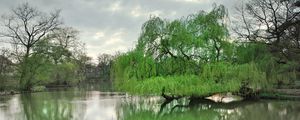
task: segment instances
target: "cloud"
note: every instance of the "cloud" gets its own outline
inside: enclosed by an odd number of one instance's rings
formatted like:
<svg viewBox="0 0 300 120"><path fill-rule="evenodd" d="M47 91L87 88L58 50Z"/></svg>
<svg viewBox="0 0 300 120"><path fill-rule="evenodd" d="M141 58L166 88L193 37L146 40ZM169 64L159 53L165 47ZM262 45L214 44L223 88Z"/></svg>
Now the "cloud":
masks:
<svg viewBox="0 0 300 120"><path fill-rule="evenodd" d="M224 4L229 7L233 5L235 0L74 0L70 1L62 0L27 0L29 4L36 7L41 10L47 12L57 9L61 9L62 11L61 15L66 25L74 27L80 31L80 40L86 43L87 54L95 58L100 53L108 53L112 54L118 51L126 51L133 48L139 36L142 24L148 19L150 15L154 15L168 19L176 19L189 14L197 12L200 10L207 10L211 9L214 2L218 4ZM0 0L0 16L8 11L9 11L11 7L15 7L25 0Z"/></svg>
<svg viewBox="0 0 300 120"><path fill-rule="evenodd" d="M130 12L130 14L134 17L147 17L151 15L158 16L160 16L164 13L162 12L164 11L160 10L146 11L141 8L141 6L137 5L139 6L135 6Z"/></svg>
<svg viewBox="0 0 300 120"><path fill-rule="evenodd" d="M130 13L132 16L137 17L141 16L144 14L140 11L142 10L141 7L142 6L137 6L133 8Z"/></svg>
<svg viewBox="0 0 300 120"><path fill-rule="evenodd" d="M100 32L96 32L93 38L96 39L97 39L101 38L105 36L105 33L101 31Z"/></svg>
<svg viewBox="0 0 300 120"><path fill-rule="evenodd" d="M198 3L202 3L209 2L209 0L177 0L175 1L181 2L185 2Z"/></svg>
<svg viewBox="0 0 300 120"><path fill-rule="evenodd" d="M110 37L107 41L104 42L103 46L107 46L111 45L122 44L123 43L122 39L124 34L124 32L125 31L121 30L115 33L111 36Z"/></svg>
<svg viewBox="0 0 300 120"><path fill-rule="evenodd" d="M121 1L116 1L112 3L109 8L110 11L115 12L121 10Z"/></svg>

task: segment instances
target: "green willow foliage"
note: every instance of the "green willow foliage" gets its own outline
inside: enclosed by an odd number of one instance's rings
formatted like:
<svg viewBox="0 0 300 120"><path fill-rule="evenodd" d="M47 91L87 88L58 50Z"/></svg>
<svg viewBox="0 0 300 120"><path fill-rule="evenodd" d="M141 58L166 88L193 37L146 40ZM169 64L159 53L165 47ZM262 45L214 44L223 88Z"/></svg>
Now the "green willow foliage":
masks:
<svg viewBox="0 0 300 120"><path fill-rule="evenodd" d="M241 43L229 42L229 36L226 24L227 14L225 7L221 5L215 6L213 10L209 12L200 11L199 13L194 14L172 21L163 20L158 17L152 17L142 26L142 32L135 49L118 57L113 63L112 77L114 78L116 87L120 90L141 94L160 94L165 87L165 92L175 95L190 95L207 96L215 93L230 92L238 92L243 85L253 89L258 89L265 88L272 83L273 77L277 72L269 68L275 68L275 63L272 57L264 45L253 43Z"/></svg>
<svg viewBox="0 0 300 120"><path fill-rule="evenodd" d="M158 95L161 94L163 88L165 88L166 92L175 95L188 95L207 96L215 93L230 92L237 92L240 88L244 82L248 82L253 88L258 89L263 87L263 81L266 81L266 77L264 72L262 72L258 69L254 63L245 64L241 65L235 65L228 63L224 63L220 62L220 63L211 64L207 64L203 66L202 71L197 75L182 75L166 76L154 77L139 81L135 80L128 80L123 82L122 85L119 85L119 89L127 91L131 93L146 94L154 94Z"/></svg>
<svg viewBox="0 0 300 120"><path fill-rule="evenodd" d="M233 60L237 63L240 64L246 64L250 62L254 62L260 71L261 71L265 72L266 76L266 81L261 81L260 85L261 84L266 85L270 85L264 87L272 87L272 84L276 83L278 85L275 87L280 87L280 85L285 84L292 84L296 81L297 77L297 71L296 73L297 66L297 62L293 61L289 61L285 64L278 64L278 60L276 55L275 57L272 53L269 52L268 47L266 44L258 43L243 43L235 47L236 51L236 55L237 59Z"/></svg>
<svg viewBox="0 0 300 120"><path fill-rule="evenodd" d="M74 58L72 58L71 53L68 49L61 47L63 46L56 45L52 43L47 40L43 40L38 42L36 46L33 48L33 52L31 56L27 58L26 62L22 63L20 68L27 71L24 75L22 81L19 88L27 90L33 88L34 86L55 85L73 85L77 83L81 80L83 79L83 75L79 72L79 66Z"/></svg>
<svg viewBox="0 0 300 120"><path fill-rule="evenodd" d="M159 60L169 58L167 57L177 58L181 60L187 61L191 60L196 61L219 61L222 57L221 53L225 44L229 42L226 40L228 36L228 31L226 27L225 21L227 17L227 13L224 6L216 6L211 12L207 13L203 11L199 12L200 13L190 15L181 19L176 20L172 21L163 20L158 17L152 17L146 22L144 24L142 28L142 33L138 41L137 50L144 51L146 55L150 55Z"/></svg>

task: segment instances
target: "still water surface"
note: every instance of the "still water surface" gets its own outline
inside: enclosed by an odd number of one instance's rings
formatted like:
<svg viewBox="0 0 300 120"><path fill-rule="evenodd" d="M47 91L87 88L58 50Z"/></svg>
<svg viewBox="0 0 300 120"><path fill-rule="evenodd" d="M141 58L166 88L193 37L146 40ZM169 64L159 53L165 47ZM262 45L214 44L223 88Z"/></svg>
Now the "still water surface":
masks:
<svg viewBox="0 0 300 120"><path fill-rule="evenodd" d="M163 99L159 97L140 97L121 94L117 94L110 92L88 91L68 90L66 91L60 91L44 92L25 94L20 94L9 96L0 96L0 120L217 120L221 119L226 120L300 120L300 101L282 101L270 100L248 101L224 104L215 104L208 102L203 102L190 106L186 105L189 101L185 99L174 101L163 108L160 107L163 102Z"/></svg>

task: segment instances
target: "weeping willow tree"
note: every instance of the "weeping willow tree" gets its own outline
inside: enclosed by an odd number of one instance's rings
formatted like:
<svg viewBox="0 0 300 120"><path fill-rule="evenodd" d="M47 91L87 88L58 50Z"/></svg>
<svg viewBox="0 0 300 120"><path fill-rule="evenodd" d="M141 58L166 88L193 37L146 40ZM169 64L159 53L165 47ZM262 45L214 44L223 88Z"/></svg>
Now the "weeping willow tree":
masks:
<svg viewBox="0 0 300 120"><path fill-rule="evenodd" d="M209 12L201 11L197 13L171 21L162 19L158 17L152 17L142 25L142 31L135 49L118 57L113 64L113 76L115 80L116 87L120 90L128 91L132 93L147 94L155 94L166 93L179 96L207 96L215 93L232 92L238 92L241 88L246 86L252 89L259 89L266 86L262 81L267 81L267 77L266 72L262 70L256 62L266 55L256 55L259 51L254 47L250 45L230 42L227 27L227 12L223 5L216 6ZM264 51L263 47L259 50Z"/></svg>
<svg viewBox="0 0 300 120"><path fill-rule="evenodd" d="M146 78L149 78L158 74L157 71L158 71L157 68L156 64L153 58L149 56L145 56L144 57L143 52L135 50L121 55L115 59L113 64L112 75L118 88L122 86L124 82L131 80L133 81L142 80Z"/></svg>
<svg viewBox="0 0 300 120"><path fill-rule="evenodd" d="M255 63L259 70L264 72L266 76L266 80L260 82L259 84L264 84L264 87L271 88L279 88L283 85L293 85L294 83L297 79L297 66L298 66L296 62L290 61L284 64L278 62L277 56L274 56L272 52L270 52L268 46L262 43L258 42L249 42L245 43L239 43L239 45L235 47L236 51L235 53L236 59L232 60L238 64L244 64L251 63L249 62Z"/></svg>
<svg viewBox="0 0 300 120"><path fill-rule="evenodd" d="M144 51L146 55L152 56L156 59L161 60L161 61L168 58L177 59L183 61L196 61L200 62L215 61L221 60L223 56L221 54L223 47L227 42L226 40L228 36L228 31L226 27L226 23L227 13L224 6L216 6L211 12L207 13L203 11L173 21L164 20L158 17L152 17L146 22L144 24L142 28L142 33L138 41L137 50Z"/></svg>

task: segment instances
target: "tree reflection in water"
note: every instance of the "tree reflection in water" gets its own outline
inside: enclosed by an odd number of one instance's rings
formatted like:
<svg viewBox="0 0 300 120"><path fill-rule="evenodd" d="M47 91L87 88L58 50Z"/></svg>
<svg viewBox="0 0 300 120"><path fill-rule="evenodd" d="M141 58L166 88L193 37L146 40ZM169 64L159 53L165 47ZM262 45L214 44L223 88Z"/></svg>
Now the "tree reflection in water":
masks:
<svg viewBox="0 0 300 120"><path fill-rule="evenodd" d="M207 100L203 99L199 99L194 101L189 101L191 100L185 98L173 101L168 104L161 111L160 106L163 102L162 100L153 101L151 97L147 98L135 98L124 100L120 106L119 115L119 120L156 120L241 120L239 119L248 120L266 120L270 119L275 120L300 120L300 114L298 114L300 108L299 101L285 101L263 100L240 101L229 103L217 103Z"/></svg>
<svg viewBox="0 0 300 120"><path fill-rule="evenodd" d="M86 106L82 105L80 106L76 106L69 101L71 101L75 98L75 94L71 92L67 94L64 92L45 92L47 93L39 94L29 94L21 95L21 99L24 113L25 113L25 118L28 120L67 120L77 118L75 119L79 119L85 114L85 110L84 112ZM83 92L80 96L84 96ZM76 107L80 107L81 108L76 108Z"/></svg>
<svg viewBox="0 0 300 120"><path fill-rule="evenodd" d="M260 100L244 101L228 103L216 103L208 100L200 99L195 99L192 101L186 98L175 100L167 104L161 109L162 104L165 100L161 97L149 97L125 96L117 93L93 91L86 92L64 91L55 91L53 92L46 92L26 94L17 95L4 97L5 96L0 96L0 119L7 120L214 120L264 120L300 120L300 106L299 101L275 100Z"/></svg>

